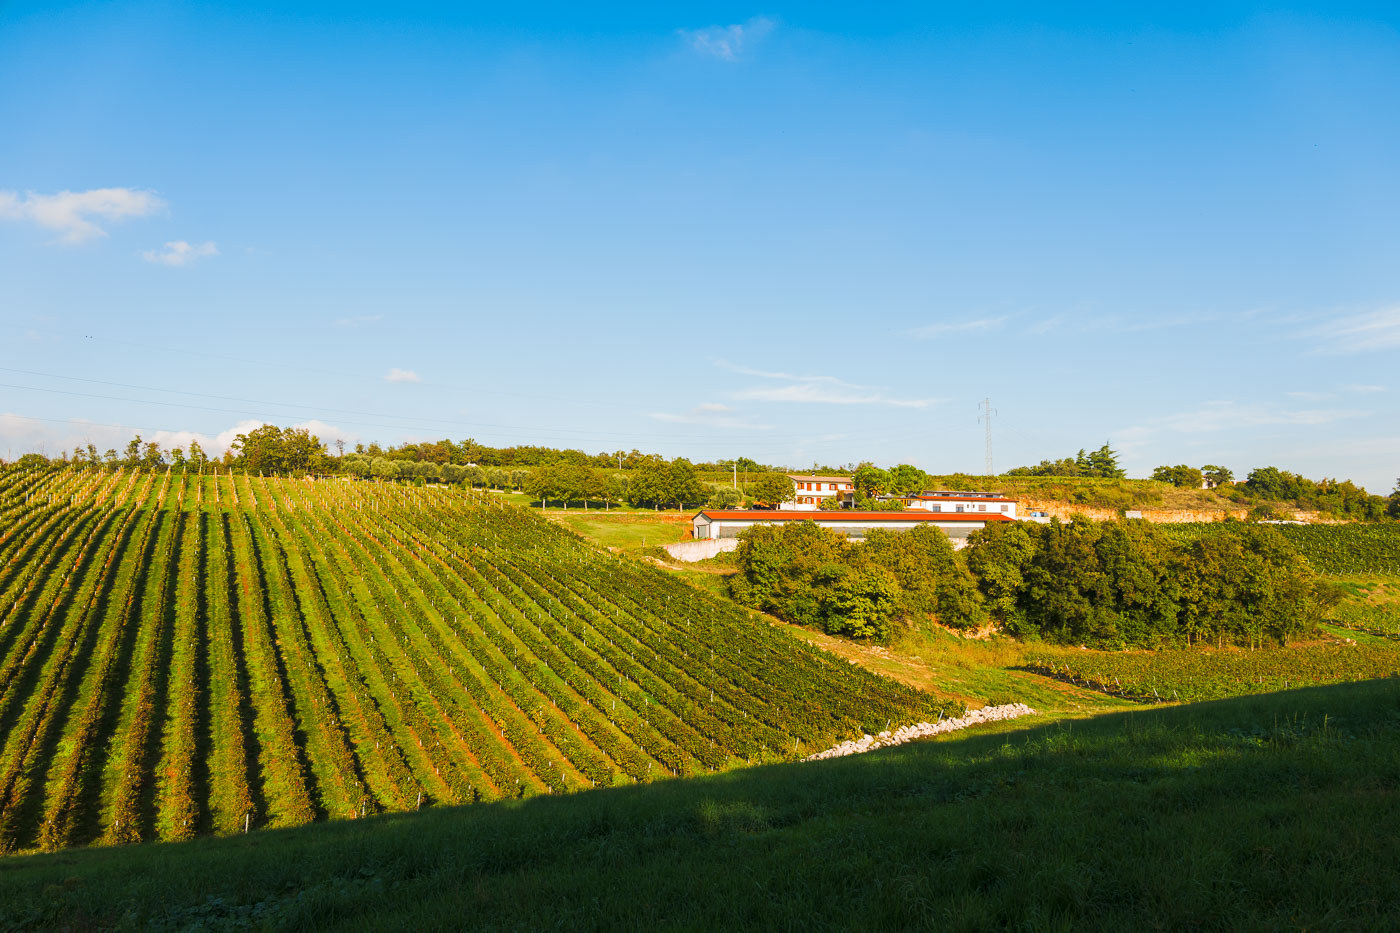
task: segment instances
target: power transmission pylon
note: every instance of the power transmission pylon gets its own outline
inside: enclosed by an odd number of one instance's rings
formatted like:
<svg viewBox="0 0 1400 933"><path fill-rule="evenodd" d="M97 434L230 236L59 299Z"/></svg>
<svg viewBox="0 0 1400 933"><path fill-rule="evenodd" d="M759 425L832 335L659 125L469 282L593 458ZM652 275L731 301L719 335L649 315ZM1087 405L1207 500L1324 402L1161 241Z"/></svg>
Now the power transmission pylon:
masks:
<svg viewBox="0 0 1400 933"><path fill-rule="evenodd" d="M985 424L985 476L989 478L995 476L993 461L992 428L992 417L997 411L991 407L989 398L985 398L979 407L984 413L978 418Z"/></svg>

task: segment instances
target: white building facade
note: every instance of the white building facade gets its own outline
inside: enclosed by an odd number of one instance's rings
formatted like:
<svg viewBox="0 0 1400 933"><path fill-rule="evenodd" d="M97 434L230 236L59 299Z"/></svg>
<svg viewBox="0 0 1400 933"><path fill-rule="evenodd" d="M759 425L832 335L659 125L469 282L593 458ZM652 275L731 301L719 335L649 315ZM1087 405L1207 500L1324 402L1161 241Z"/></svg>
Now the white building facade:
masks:
<svg viewBox="0 0 1400 933"><path fill-rule="evenodd" d="M692 517L694 540L733 538L745 529L760 524L784 524L797 521L813 521L820 527L827 528L852 539L861 540L870 529L905 531L921 525L930 525L938 528L958 545L974 531L994 522L1008 522L1014 519L997 512L934 513L926 510L908 510L901 512L858 511L852 510L783 510L702 510Z"/></svg>
<svg viewBox="0 0 1400 933"><path fill-rule="evenodd" d="M841 500L849 500L854 494L854 487L852 478L848 476L834 476L787 474L795 486L792 498L780 504L780 509L796 511L812 511L819 510L823 500L834 498Z"/></svg>
<svg viewBox="0 0 1400 933"><path fill-rule="evenodd" d="M970 491L946 491L940 490L901 497L907 508L937 513L968 514L1000 514L1012 519L1016 518L1016 500L992 492Z"/></svg>

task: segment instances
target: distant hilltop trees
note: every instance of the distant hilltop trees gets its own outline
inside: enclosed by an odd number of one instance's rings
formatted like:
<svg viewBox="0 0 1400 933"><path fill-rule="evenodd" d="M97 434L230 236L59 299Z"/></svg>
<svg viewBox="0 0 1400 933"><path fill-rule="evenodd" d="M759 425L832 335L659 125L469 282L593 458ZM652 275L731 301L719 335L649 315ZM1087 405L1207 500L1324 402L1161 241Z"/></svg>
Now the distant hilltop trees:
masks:
<svg viewBox="0 0 1400 933"><path fill-rule="evenodd" d="M1113 479L1125 478L1126 474L1119 466L1117 453L1106 443L1100 448L1090 453L1081 448L1075 457L1055 460L1042 460L1038 465L1018 467L1007 471L1006 476L1063 477L1083 477Z"/></svg>
<svg viewBox="0 0 1400 933"><path fill-rule="evenodd" d="M621 503L657 508L704 505L729 509L749 502L776 507L793 493L788 471L747 458L699 463L637 451L588 452L531 445L494 448L469 439L406 443L396 446L356 444L353 451L337 440L333 454L321 439L304 428L264 425L236 436L222 456L211 457L197 441L168 449L137 434L121 449L99 450L91 443L51 457L29 452L10 465L34 470L63 465L102 469L168 469L175 474L233 470L266 475L335 475L395 481L433 482L525 491L543 501ZM1183 464L1157 466L1150 478L1184 489L1216 489L1213 495L1249 508L1253 518L1285 517L1279 505L1360 520L1400 518L1400 481L1389 497L1374 495L1348 480L1313 479L1271 466L1255 469L1238 483L1230 469L1210 463L1199 468ZM813 464L809 472L852 476L855 509L899 509L899 498L938 486L951 489L975 489L997 478L956 474L935 477L908 463L886 469L865 462L835 467ZM1107 507L1138 507L1127 482L1116 452L1106 443L1098 449L1007 471L1002 480L1074 478L1109 482L1077 487L1073 501L1094 503L1093 490L1124 501L1096 502ZM742 483L716 485L716 473L735 476ZM826 507L840 505L833 496Z"/></svg>

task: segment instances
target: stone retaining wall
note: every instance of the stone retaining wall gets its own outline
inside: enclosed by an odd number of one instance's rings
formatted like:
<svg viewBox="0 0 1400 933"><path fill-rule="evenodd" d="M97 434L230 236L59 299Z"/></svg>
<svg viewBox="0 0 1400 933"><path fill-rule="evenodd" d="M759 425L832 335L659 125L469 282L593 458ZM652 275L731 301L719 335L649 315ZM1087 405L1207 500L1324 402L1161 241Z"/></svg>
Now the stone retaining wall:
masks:
<svg viewBox="0 0 1400 933"><path fill-rule="evenodd" d="M663 545L664 549L675 559L684 562L693 562L715 557L720 553L736 550L739 543L738 538L716 538L686 541Z"/></svg>

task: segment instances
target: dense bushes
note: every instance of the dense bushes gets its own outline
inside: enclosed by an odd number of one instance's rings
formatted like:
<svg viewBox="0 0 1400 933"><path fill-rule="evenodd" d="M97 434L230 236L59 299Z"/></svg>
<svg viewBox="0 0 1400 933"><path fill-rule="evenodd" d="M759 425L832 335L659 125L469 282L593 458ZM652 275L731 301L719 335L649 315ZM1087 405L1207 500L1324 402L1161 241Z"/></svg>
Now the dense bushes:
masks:
<svg viewBox="0 0 1400 933"><path fill-rule="evenodd" d="M887 639L896 620L945 616L966 624L980 615L980 599L974 582L957 558L947 538L935 528L921 527L908 532L874 530L860 546L810 521L781 525L756 525L742 533L736 556L740 571L731 582L732 595L740 602L797 623L856 638Z"/></svg>
<svg viewBox="0 0 1400 933"><path fill-rule="evenodd" d="M1186 541L1174 538L1155 525L1133 521L1047 523L997 523L973 534L968 547L959 555L940 531L924 526L909 532L874 531L862 546L809 522L751 528L741 535L732 593L740 602L834 634L883 640L897 622L934 619L956 628L976 627L989 620L1016 637L1111 648L1189 645L1204 642L1253 646L1283 642L1313 627L1329 597L1304 559L1276 529L1226 522L1219 533Z"/></svg>
<svg viewBox="0 0 1400 933"><path fill-rule="evenodd" d="M1256 646L1268 642L1283 642L1311 628L1319 617L1325 596L1308 564L1276 530L1238 523L1223 524L1221 534L1179 544L1155 525L1131 521L1052 523L991 526L973 535L965 557L994 620L1011 634L1058 642L1109 647L1160 647L1208 642Z"/></svg>

